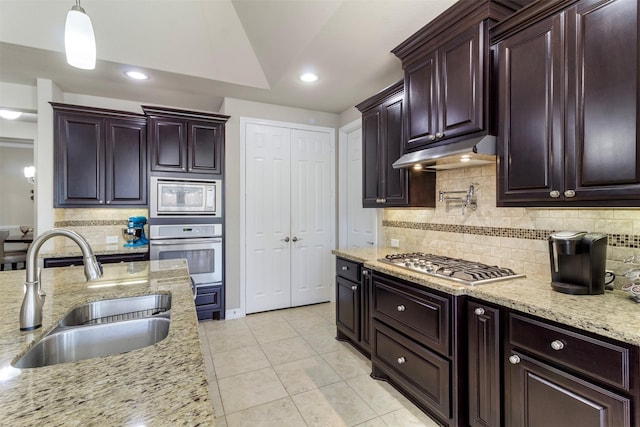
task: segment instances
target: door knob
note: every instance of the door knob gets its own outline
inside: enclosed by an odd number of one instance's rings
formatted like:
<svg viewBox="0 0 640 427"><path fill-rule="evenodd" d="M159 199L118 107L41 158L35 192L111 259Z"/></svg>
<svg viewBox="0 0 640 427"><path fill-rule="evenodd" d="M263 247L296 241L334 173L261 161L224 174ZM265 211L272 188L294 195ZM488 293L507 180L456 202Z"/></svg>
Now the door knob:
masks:
<svg viewBox="0 0 640 427"><path fill-rule="evenodd" d="M292 239L293 242L301 241L302 239L303 238L298 238L294 236Z"/></svg>
<svg viewBox="0 0 640 427"><path fill-rule="evenodd" d="M282 241L287 242L291 241L290 240L290 239L288 236L283 239L282 240Z"/></svg>

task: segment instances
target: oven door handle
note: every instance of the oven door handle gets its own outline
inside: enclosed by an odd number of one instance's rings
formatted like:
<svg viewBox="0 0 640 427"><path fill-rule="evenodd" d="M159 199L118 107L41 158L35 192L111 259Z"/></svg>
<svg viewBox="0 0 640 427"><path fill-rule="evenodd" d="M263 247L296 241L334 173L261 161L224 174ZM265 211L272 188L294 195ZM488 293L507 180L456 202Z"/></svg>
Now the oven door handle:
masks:
<svg viewBox="0 0 640 427"><path fill-rule="evenodd" d="M150 240L151 245L163 246L180 245L198 243L198 244L215 243L222 243L222 238L214 239L190 238L188 239L164 240Z"/></svg>

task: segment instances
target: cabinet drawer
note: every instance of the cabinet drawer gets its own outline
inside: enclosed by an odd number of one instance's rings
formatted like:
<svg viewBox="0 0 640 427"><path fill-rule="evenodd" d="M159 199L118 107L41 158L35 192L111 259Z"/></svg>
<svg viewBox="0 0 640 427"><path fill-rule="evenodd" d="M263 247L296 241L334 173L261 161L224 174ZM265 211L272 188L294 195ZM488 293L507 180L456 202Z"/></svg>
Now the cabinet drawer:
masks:
<svg viewBox="0 0 640 427"><path fill-rule="evenodd" d="M509 317L509 341L513 346L562 365L567 368L620 388L628 391L630 387L629 376L630 365L629 358L629 349L585 335L516 314L511 313Z"/></svg>
<svg viewBox="0 0 640 427"><path fill-rule="evenodd" d="M195 299L195 305L199 308L204 305L209 306L209 308L221 308L221 286L207 286L205 287L198 287L197 291L197 295Z"/></svg>
<svg viewBox="0 0 640 427"><path fill-rule="evenodd" d="M336 258L336 274L349 280L359 283L360 281L360 264L341 258Z"/></svg>
<svg viewBox="0 0 640 427"><path fill-rule="evenodd" d="M426 291L418 290L411 286L375 275L374 275L372 308L374 315L417 341L444 355L449 355L449 299Z"/></svg>
<svg viewBox="0 0 640 427"><path fill-rule="evenodd" d="M450 419L450 362L374 319L374 328L372 348L372 361L397 383L421 403L439 414L445 419Z"/></svg>

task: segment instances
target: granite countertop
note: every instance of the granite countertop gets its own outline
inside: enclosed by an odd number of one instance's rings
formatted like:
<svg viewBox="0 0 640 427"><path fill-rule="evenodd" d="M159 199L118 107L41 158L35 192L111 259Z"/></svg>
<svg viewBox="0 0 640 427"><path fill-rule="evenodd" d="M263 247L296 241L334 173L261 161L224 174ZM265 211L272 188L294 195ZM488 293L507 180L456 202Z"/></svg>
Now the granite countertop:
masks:
<svg viewBox="0 0 640 427"><path fill-rule="evenodd" d="M126 247L121 244L92 244L91 247L95 255L103 255L120 254L124 255L138 253L145 253L149 251L149 245L145 245L132 247ZM68 247L64 247L60 249L53 249L39 253L39 258L56 258L82 256L82 252L77 245Z"/></svg>
<svg viewBox="0 0 640 427"><path fill-rule="evenodd" d="M3 425L45 425L49 426L92 425L135 426L214 425L214 417L199 340L195 311L186 261L181 259L104 265L104 276L96 281L85 282L82 266L42 269L42 286L47 295L44 303L43 327L35 331L25 332L19 330L19 313L22 300L25 271L0 272L0 285L3 291L0 306L3 315L0 324L0 403ZM42 336L73 307L90 301L147 294L156 292L172 294L171 321L168 336L154 345L126 353L31 369L15 369L9 365L26 351L32 342Z"/></svg>
<svg viewBox="0 0 640 427"><path fill-rule="evenodd" d="M365 267L433 289L453 295L467 295L477 299L560 323L631 344L640 345L640 331L635 320L640 317L640 304L632 301L627 293L619 290L605 291L605 295L567 295L552 290L549 283L528 278L516 279L475 286L463 285L376 261L388 254L399 252L394 248L357 248L355 249L339 249L332 251L336 255L356 262L363 263Z"/></svg>

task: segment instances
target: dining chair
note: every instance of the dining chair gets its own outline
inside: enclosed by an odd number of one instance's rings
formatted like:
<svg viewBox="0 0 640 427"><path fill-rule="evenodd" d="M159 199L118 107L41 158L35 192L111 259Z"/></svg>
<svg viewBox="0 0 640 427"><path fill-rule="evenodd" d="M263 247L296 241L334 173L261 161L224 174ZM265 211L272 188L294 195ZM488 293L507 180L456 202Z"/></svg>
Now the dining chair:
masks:
<svg viewBox="0 0 640 427"><path fill-rule="evenodd" d="M27 251L11 251L7 252L4 247L5 243L5 239L9 236L9 230L0 230L0 271L4 271L5 264L11 264L11 270L18 270L18 263L22 263L25 269Z"/></svg>

